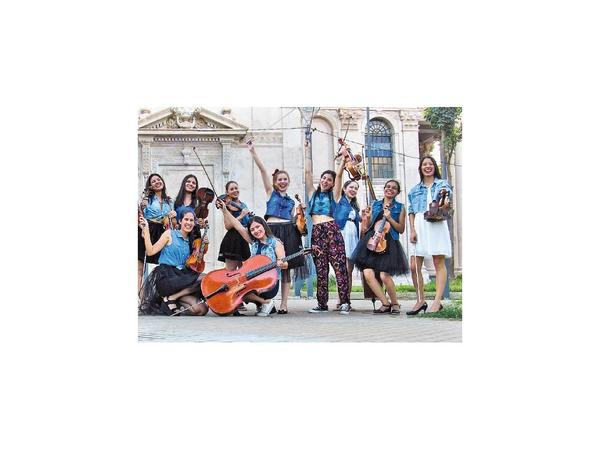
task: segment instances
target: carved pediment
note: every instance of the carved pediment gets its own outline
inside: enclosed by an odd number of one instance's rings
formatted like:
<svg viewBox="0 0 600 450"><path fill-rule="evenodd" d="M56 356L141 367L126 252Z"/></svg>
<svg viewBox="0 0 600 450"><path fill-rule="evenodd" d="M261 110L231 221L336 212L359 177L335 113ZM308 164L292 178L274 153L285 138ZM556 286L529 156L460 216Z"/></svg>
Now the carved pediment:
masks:
<svg viewBox="0 0 600 450"><path fill-rule="evenodd" d="M186 108L172 107L139 118L138 123L138 129L141 131L201 131L246 131L247 127L223 115L215 113L203 108Z"/></svg>

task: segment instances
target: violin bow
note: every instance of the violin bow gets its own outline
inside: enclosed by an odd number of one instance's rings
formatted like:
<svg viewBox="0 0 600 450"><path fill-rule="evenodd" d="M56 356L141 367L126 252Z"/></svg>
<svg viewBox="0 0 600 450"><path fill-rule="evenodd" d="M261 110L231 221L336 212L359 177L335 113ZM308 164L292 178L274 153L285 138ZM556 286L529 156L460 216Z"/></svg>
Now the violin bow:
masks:
<svg viewBox="0 0 600 450"><path fill-rule="evenodd" d="M200 158L195 149L195 147L193 147L193 151L198 159L203 170L215 194L215 196L219 196L217 194L217 191L214 186Z"/></svg>

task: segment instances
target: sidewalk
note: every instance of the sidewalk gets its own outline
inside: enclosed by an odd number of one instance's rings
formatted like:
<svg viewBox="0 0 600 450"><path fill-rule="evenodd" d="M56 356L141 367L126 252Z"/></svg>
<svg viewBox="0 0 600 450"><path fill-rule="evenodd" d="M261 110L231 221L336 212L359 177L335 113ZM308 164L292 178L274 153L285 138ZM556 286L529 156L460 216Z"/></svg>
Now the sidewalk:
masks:
<svg viewBox="0 0 600 450"><path fill-rule="evenodd" d="M412 310L415 300L400 300L401 315L374 315L371 300L352 299L352 312L348 315L341 315L333 310L337 301L337 295L331 292L329 304L330 312L315 314L307 313L308 309L316 305L316 301L291 297L288 302L289 313L285 315L274 314L267 317L254 317L255 309L254 305L250 304L244 316L236 317L231 316L223 317L217 316L210 312L204 317L186 317L142 316L138 317L138 342L340 342L462 342L462 321L405 316L406 311ZM280 305L277 299L276 306Z"/></svg>

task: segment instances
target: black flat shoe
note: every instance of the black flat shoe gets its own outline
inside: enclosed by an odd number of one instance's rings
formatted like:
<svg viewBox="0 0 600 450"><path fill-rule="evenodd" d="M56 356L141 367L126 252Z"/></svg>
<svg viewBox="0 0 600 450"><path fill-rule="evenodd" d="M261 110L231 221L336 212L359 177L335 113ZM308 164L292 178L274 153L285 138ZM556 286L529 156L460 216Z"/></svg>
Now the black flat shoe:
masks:
<svg viewBox="0 0 600 450"><path fill-rule="evenodd" d="M288 314L288 311L283 309L279 309L281 310L278 310L277 314Z"/></svg>
<svg viewBox="0 0 600 450"><path fill-rule="evenodd" d="M406 312L406 315L416 315L421 311L426 311L428 307L427 303L425 302L421 307L416 310Z"/></svg>

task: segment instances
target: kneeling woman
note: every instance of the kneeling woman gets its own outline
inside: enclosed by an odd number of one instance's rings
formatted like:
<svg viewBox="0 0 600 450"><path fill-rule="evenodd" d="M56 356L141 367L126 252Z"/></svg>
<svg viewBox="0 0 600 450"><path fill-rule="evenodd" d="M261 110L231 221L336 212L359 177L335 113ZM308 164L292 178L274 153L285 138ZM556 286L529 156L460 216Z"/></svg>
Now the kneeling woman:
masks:
<svg viewBox="0 0 600 450"><path fill-rule="evenodd" d="M251 302L261 305L260 310L257 315L264 317L277 312L274 303L274 298L277 294L279 289L279 281L281 278L281 270L286 270L289 263L282 260L286 257L283 243L277 238L273 234L266 221L260 217L254 216L250 218L247 225L247 229L237 220L225 206L223 200L217 199L216 206L223 212L225 224L233 227L250 245L251 257L260 254L269 257L272 261L277 263L277 267L278 281L272 289L259 295L253 292L248 293L244 297L244 302Z"/></svg>
<svg viewBox="0 0 600 450"><path fill-rule="evenodd" d="M152 244L148 230L148 223L144 218L140 218L140 225L144 239L147 254L150 256L160 252L159 265L144 282L139 310L141 314L163 314L172 315L179 312L179 303L186 306L186 314L193 315L205 315L209 309L200 299L200 284L203 274L199 274L184 266L186 260L190 255L193 238L191 234L197 220L192 209L181 210L180 230L166 230L160 237L156 243Z"/></svg>
<svg viewBox="0 0 600 450"><path fill-rule="evenodd" d="M407 274L409 270L407 258L399 242L399 235L405 231L406 211L403 204L394 200L400 191L400 184L395 180L388 180L384 187L384 199L373 202L370 220L370 225L365 235L359 242L351 258L357 268L363 271L364 277L375 295L383 304L375 313L386 313L399 314L400 310L392 277L396 275ZM384 216L390 227L389 232L385 234L386 248L384 252L378 253L367 248L369 240L376 232L375 226ZM376 278L376 273L379 273L391 302L389 303L383 290Z"/></svg>

